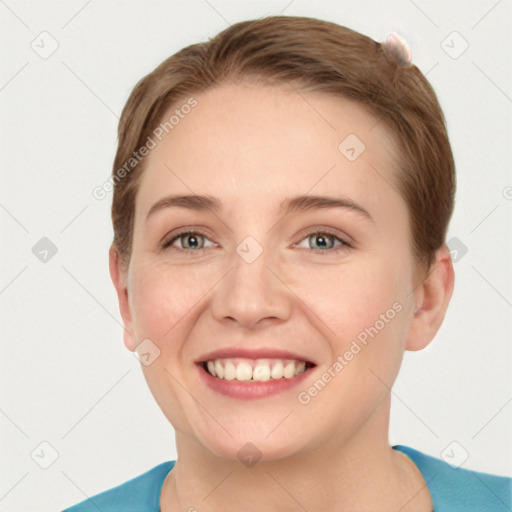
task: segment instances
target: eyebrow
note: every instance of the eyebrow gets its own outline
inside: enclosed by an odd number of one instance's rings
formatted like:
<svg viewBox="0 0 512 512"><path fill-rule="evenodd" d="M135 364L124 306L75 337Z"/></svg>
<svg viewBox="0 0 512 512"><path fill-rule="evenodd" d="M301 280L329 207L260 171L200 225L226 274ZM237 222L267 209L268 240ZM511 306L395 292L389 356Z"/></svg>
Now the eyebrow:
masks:
<svg viewBox="0 0 512 512"><path fill-rule="evenodd" d="M292 212L313 210L317 209L340 208L355 212L373 222L374 220L368 211L347 197L341 196L302 195L282 200L279 209L279 214L287 215ZM170 195L158 200L150 209L146 217L146 222L152 214L163 209L176 207L188 209L201 212L209 210L219 213L222 209L222 204L219 199L208 195Z"/></svg>

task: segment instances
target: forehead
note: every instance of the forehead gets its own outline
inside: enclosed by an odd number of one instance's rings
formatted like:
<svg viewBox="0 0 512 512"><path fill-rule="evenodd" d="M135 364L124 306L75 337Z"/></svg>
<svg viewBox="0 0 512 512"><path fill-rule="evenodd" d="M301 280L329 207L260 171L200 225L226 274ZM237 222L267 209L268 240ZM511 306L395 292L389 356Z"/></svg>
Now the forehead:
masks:
<svg viewBox="0 0 512 512"><path fill-rule="evenodd" d="M284 197L305 194L342 194L376 208L389 208L394 203L403 210L404 203L395 186L394 146L392 138L378 118L358 104L347 99L323 94L302 92L288 85L270 86L243 84L224 84L195 95L198 104L167 128L167 132L146 158L145 168L137 196L136 209L144 215L155 201L167 193L184 194L208 194L220 198L227 207L258 207L275 199L276 210ZM178 101L163 118L164 123L188 98Z"/></svg>

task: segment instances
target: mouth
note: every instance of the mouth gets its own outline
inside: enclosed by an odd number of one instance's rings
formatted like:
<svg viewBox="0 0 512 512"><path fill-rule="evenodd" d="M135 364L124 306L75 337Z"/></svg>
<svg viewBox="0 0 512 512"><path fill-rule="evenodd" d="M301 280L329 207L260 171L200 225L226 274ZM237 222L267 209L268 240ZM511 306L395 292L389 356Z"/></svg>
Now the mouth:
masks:
<svg viewBox="0 0 512 512"><path fill-rule="evenodd" d="M308 361L293 359L263 358L259 359L245 358L218 358L199 362L198 365L210 376L220 380L229 381L234 381L246 383L266 382L280 380L288 380L293 379L299 376L315 366L315 364Z"/></svg>

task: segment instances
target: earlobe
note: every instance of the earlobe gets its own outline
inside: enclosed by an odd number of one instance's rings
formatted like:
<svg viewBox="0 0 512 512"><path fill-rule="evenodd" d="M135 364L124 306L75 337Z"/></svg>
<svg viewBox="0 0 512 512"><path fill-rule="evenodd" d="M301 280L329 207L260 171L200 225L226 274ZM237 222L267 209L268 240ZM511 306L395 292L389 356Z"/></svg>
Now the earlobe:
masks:
<svg viewBox="0 0 512 512"><path fill-rule="evenodd" d="M454 272L450 252L447 246L443 245L437 252L434 263L421 284L416 286L415 294L416 308L413 314L405 346L406 350L416 351L425 348L432 340L442 324L453 292L454 284Z"/></svg>
<svg viewBox="0 0 512 512"><path fill-rule="evenodd" d="M124 331L123 336L125 347L132 352L135 350L136 344L134 338L132 327L132 322L128 296L128 291L126 281L126 273L122 267L119 253L116 247L112 245L109 251L109 269L111 278L117 294L120 312L124 326Z"/></svg>

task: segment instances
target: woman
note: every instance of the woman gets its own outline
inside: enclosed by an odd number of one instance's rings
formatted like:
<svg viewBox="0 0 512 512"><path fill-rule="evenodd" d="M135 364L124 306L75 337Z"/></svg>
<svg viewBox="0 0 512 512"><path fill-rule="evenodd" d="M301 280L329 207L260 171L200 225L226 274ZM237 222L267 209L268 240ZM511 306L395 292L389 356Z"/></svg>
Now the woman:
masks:
<svg viewBox="0 0 512 512"><path fill-rule="evenodd" d="M382 44L349 29L325 21L295 17L270 17L235 24L205 43L193 45L173 55L137 84L125 107L119 125L119 144L112 173L114 239L110 252L110 270L125 327L124 344L138 354L149 389L176 432L177 460L166 462L132 480L72 507L67 511L282 510L363 510L428 512L510 510L510 479L456 467L406 446L389 446L390 391L406 350L420 350L430 343L442 323L453 291L454 273L445 238L455 199L455 167L442 112L432 87L411 61L405 45L396 37Z"/></svg>

